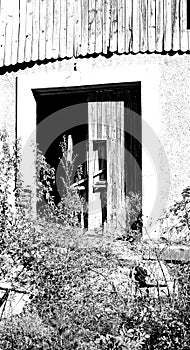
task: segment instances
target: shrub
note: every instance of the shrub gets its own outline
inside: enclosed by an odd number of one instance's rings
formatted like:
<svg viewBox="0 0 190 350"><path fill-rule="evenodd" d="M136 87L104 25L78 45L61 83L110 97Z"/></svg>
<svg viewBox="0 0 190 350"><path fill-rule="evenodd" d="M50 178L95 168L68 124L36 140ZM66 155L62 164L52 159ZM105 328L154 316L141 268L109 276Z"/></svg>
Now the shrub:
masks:
<svg viewBox="0 0 190 350"><path fill-rule="evenodd" d="M49 203L49 208L46 212L47 216L33 220L31 215L30 192L28 192L25 209L21 200L25 192L22 186L22 180L19 176L19 154L14 145L11 151L8 135L4 134L0 139L3 143L1 163L2 169L0 180L1 195L0 199L1 209L1 238L0 254L1 264L1 279L8 281L16 288L23 288L29 293L30 299L20 315L12 315L4 320L1 314L0 325L0 349L44 349L114 350L159 350L163 349L174 350L188 350L190 341L189 322L190 299L189 280L189 265L176 267L171 263L169 267L172 275L177 279L179 286L178 295L167 295L163 297L155 298L145 293L131 295L132 291L129 273L131 264L119 260L113 249L108 247L86 248L81 248L82 233L75 220L81 205L80 198L76 196L77 208L72 200L77 193L73 194L69 180L65 183L66 193L60 208L56 208L52 197L52 186L55 176L54 170L47 164L42 154L38 152L37 163L42 176L38 178L39 197L45 195ZM128 214L133 222L141 209L140 200L133 194L128 203ZM16 211L9 201L11 193L12 179L13 174L17 175L16 202ZM71 206L65 211L66 198L70 199ZM137 234L142 226L136 226L132 233ZM122 270L124 281L119 279ZM140 286L136 280L135 284L138 290ZM141 246L136 249L141 255ZM68 226L71 220L73 225ZM3 303L3 296L0 300Z"/></svg>
<svg viewBox="0 0 190 350"><path fill-rule="evenodd" d="M135 193L131 192L126 197L126 214L129 227L128 231L130 232L131 236L134 236L137 240L140 236L141 238L143 222L142 221L142 198L140 194L139 193Z"/></svg>
<svg viewBox="0 0 190 350"><path fill-rule="evenodd" d="M121 226L123 225L119 225L119 229L120 233L118 236L118 227L116 228L117 232L117 238L132 243L140 241L142 234L143 219L142 216L142 199L140 194L139 193L129 192L129 193L125 198L125 220L123 220L124 227Z"/></svg>
<svg viewBox="0 0 190 350"><path fill-rule="evenodd" d="M161 232L161 236L164 240L165 239L169 241L167 242L186 243L190 241L190 188L188 187L184 189L182 193L182 197L181 201L176 202L171 206L167 209L164 212L161 218L160 219Z"/></svg>
<svg viewBox="0 0 190 350"><path fill-rule="evenodd" d="M66 138L67 137L63 136L63 140L60 144L61 152L61 156L60 160L62 167L62 171L63 175L61 178L63 186L62 187L62 193L61 200L56 206L53 197L53 188L52 188L55 183L55 170L49 166L45 158L42 154L38 148L37 151L37 159L36 168L41 170L38 173L38 180L37 182L38 186L37 190L38 194L38 201L41 201L45 197L47 204L41 208L40 212L40 216L42 217L46 216L47 219L52 218L57 222L61 223L65 226L80 226L81 218L81 212L83 211L84 203L78 192L77 187L72 186L73 182L75 165L77 155L73 156L69 162L68 155Z"/></svg>

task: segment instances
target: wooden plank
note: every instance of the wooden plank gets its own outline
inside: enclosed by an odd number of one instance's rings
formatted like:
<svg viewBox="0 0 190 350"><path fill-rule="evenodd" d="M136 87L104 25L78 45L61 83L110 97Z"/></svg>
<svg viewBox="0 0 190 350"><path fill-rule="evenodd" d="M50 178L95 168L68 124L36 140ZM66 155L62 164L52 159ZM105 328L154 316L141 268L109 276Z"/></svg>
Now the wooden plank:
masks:
<svg viewBox="0 0 190 350"><path fill-rule="evenodd" d="M97 134L98 124L101 118L101 102L88 102L88 116L89 138L89 142L88 163L89 161L88 170L89 175L88 186L88 229L92 229L100 227L102 224L102 217L101 202L100 193L93 193L94 177L93 179L95 173L98 173L99 169L98 151L93 151L93 140L97 140L98 135ZM95 181L99 181L97 176Z"/></svg>
<svg viewBox="0 0 190 350"><path fill-rule="evenodd" d="M93 118L90 116L94 115L92 113L92 110L93 106L91 102L89 102L88 105L88 134L89 140L93 140L93 131L91 118Z"/></svg>
<svg viewBox="0 0 190 350"><path fill-rule="evenodd" d="M107 138L111 139L112 135L112 127L111 112L111 103L109 102L107 102L107 108L106 113L107 113L106 117L107 133Z"/></svg>
<svg viewBox="0 0 190 350"><path fill-rule="evenodd" d="M91 128L91 132L89 130L89 135L91 134L91 138L88 139L96 140L95 139L95 104L91 102L90 104L89 102L89 108L90 106L89 111L90 115L89 124Z"/></svg>
<svg viewBox="0 0 190 350"><path fill-rule="evenodd" d="M126 0L126 14L125 19L126 23L125 28L125 52L130 52L132 47L132 16L133 10L132 0L128 0L127 2Z"/></svg>
<svg viewBox="0 0 190 350"><path fill-rule="evenodd" d="M139 31L140 13L139 0L133 0L132 13L132 28L133 38L132 49L134 53L138 53L140 49L139 42Z"/></svg>
<svg viewBox="0 0 190 350"><path fill-rule="evenodd" d="M187 4L186 0L181 0L180 3L180 47L181 51L186 52L184 51L188 50L188 41L187 24Z"/></svg>
<svg viewBox="0 0 190 350"><path fill-rule="evenodd" d="M97 140L98 136L98 130L97 125L98 127L97 114L98 116L97 109L98 107L97 102L92 102L93 104L93 114L94 112L93 121L93 139L96 140Z"/></svg>
<svg viewBox="0 0 190 350"><path fill-rule="evenodd" d="M96 109L97 115L97 139L101 140L102 138L102 102L97 102L97 111Z"/></svg>
<svg viewBox="0 0 190 350"><path fill-rule="evenodd" d="M81 21L81 1L79 0L75 0L74 3L74 56L76 57L80 54L81 50L81 30L82 26Z"/></svg>
<svg viewBox="0 0 190 350"><path fill-rule="evenodd" d="M110 110L109 118L110 130L110 146L108 156L108 163L110 182L110 198L111 214L110 212L111 218L111 224L113 227L113 223L114 205L114 200L113 200L115 188L114 187L114 145L115 141L113 137L113 132L114 122L113 115L114 117L113 110L114 102L110 101L112 102L109 102Z"/></svg>
<svg viewBox="0 0 190 350"><path fill-rule="evenodd" d="M104 0L103 5L103 53L106 54L108 53L109 45L110 25L110 18L111 20L110 13L110 1L108 0Z"/></svg>
<svg viewBox="0 0 190 350"><path fill-rule="evenodd" d="M74 22L73 24L74 18L74 12L73 14L74 8L74 4L73 0L67 0L67 57L72 57L74 52L73 51L74 41L73 30Z"/></svg>
<svg viewBox="0 0 190 350"><path fill-rule="evenodd" d="M111 126L111 102L103 102L102 107L103 114L105 122L105 126L107 143L107 219L108 227L109 227L111 219L112 209L112 176L111 178L112 170L112 153L111 155L112 148L111 131L112 133Z"/></svg>
<svg viewBox="0 0 190 350"><path fill-rule="evenodd" d="M112 171L111 175L112 179L112 213L113 217L112 224L115 228L116 226L116 209L118 213L117 200L118 195L117 192L117 180L116 173L118 169L116 168L117 158L118 157L116 145L116 139L113 139L112 142L112 153L111 151L112 156L111 160L112 166Z"/></svg>
<svg viewBox="0 0 190 350"><path fill-rule="evenodd" d="M112 0L111 3L111 14L110 31L110 51L112 52L116 52L118 47L118 11L117 0Z"/></svg>
<svg viewBox="0 0 190 350"><path fill-rule="evenodd" d="M118 208L122 201L122 195L124 200L124 160L123 163L120 156L121 152L121 146L119 141L117 138L118 133L116 131L116 127L120 129L124 129L124 104L120 102L102 102L102 120L103 124L106 118L109 124L109 132L107 135L107 180L108 184L107 193L107 210L108 228L110 224L115 227L117 219L121 225L122 216L118 215ZM123 191L121 191L121 177L123 182ZM124 151L124 135L122 135L123 145L123 153Z"/></svg>
<svg viewBox="0 0 190 350"><path fill-rule="evenodd" d="M33 5L31 0L27 0L26 20L26 30L25 37L26 35L25 43L26 41L25 48L25 61L27 62L31 61L32 47L32 30L33 12Z"/></svg>
<svg viewBox="0 0 190 350"><path fill-rule="evenodd" d="M26 2L25 0L21 0L20 3L20 16L19 33L19 38L18 55L18 63L20 63L24 62L25 54L25 39L26 21Z"/></svg>
<svg viewBox="0 0 190 350"><path fill-rule="evenodd" d="M126 212L125 209L125 154L124 135L124 103L123 101L119 102L121 103L121 165L122 163L121 171L121 208L122 212L121 213L122 225L125 229L126 224L125 219Z"/></svg>
<svg viewBox="0 0 190 350"><path fill-rule="evenodd" d="M98 154L98 150L95 150L94 153L94 164L93 179L93 185L99 181L100 180L100 176L98 175L94 178L95 174L98 174L99 173L99 163Z"/></svg>
<svg viewBox="0 0 190 350"><path fill-rule="evenodd" d="M60 11L61 11L60 15L61 19L60 26L60 57L63 58L66 56L66 47L67 33L66 28L67 30L67 6L66 8L67 3L66 0L65 1L61 1L61 7Z"/></svg>
<svg viewBox="0 0 190 350"><path fill-rule="evenodd" d="M172 41L171 43L172 35L172 28L171 11L171 0L165 0L164 7L164 50L166 51L170 51L172 47Z"/></svg>
<svg viewBox="0 0 190 350"><path fill-rule="evenodd" d="M123 53L125 50L125 26L126 22L125 17L126 13L125 6L125 0L118 0L118 51L119 53Z"/></svg>
<svg viewBox="0 0 190 350"><path fill-rule="evenodd" d="M39 39L39 58L40 60L44 60L46 57L46 43L45 39L46 35L46 1L44 0L40 0L40 13L39 20L40 24Z"/></svg>
<svg viewBox="0 0 190 350"><path fill-rule="evenodd" d="M0 66L2 66L4 65L5 47L5 33L6 29L7 11L7 0L1 0L1 4L0 21L1 25L0 26Z"/></svg>
<svg viewBox="0 0 190 350"><path fill-rule="evenodd" d="M156 51L158 52L162 52L163 48L164 29L164 0L156 0Z"/></svg>
<svg viewBox="0 0 190 350"><path fill-rule="evenodd" d="M135 159L133 155L132 158L132 162L133 166L131 170L131 175L133 186L133 190L135 193L136 179L136 175L135 170L136 172L135 165ZM136 135L135 120L135 114L133 114L131 120L132 134L135 138ZM133 139L132 141L132 155L136 154L135 153L135 144ZM133 102L135 100L132 100L133 108L134 106L135 108L135 102ZM132 96L131 97L132 99Z"/></svg>
<svg viewBox="0 0 190 350"><path fill-rule="evenodd" d="M117 139L117 168L118 170L116 174L117 174L117 184L118 182L117 189L117 209L118 207L117 216L117 223L118 228L123 228L122 215L121 216L122 211L122 207L121 192L121 185L122 187L121 180L122 167L121 150L121 145Z"/></svg>
<svg viewBox="0 0 190 350"><path fill-rule="evenodd" d="M156 1L154 0L148 0L148 51L153 52L154 52L156 47L155 48L156 38Z"/></svg>
<svg viewBox="0 0 190 350"><path fill-rule="evenodd" d="M116 144L116 151L117 155L116 160L116 165L117 183L117 206L118 210L117 217L118 226L120 227L121 223L120 210L121 212L121 170L122 166L121 155L121 145L119 140L117 137ZM120 120L121 118L120 111L117 105L117 114L119 118L117 119Z"/></svg>
<svg viewBox="0 0 190 350"><path fill-rule="evenodd" d="M59 57L59 50L60 44L59 46L60 30L60 0L54 0L54 4L53 15L54 13L53 20L53 34L52 51L52 57L56 59L57 58Z"/></svg>
<svg viewBox="0 0 190 350"><path fill-rule="evenodd" d="M113 116L115 120L114 125L116 123L117 128L119 132L116 133L115 145L115 149L114 153L115 155L114 166L116 170L113 174L113 178L115 177L114 181L116 185L115 191L117 194L113 200L115 201L115 210L117 210L117 224L118 228L124 228L124 221L123 223L124 215L124 102L122 101L119 101L115 102L115 107L113 112ZM116 114L116 117L114 117L114 110Z"/></svg>
<svg viewBox="0 0 190 350"><path fill-rule="evenodd" d="M140 14L139 12L140 20L140 51L142 52L146 52L148 48L147 47L147 42L148 30L148 26L147 5L147 1L141 0L140 1Z"/></svg>
<svg viewBox="0 0 190 350"><path fill-rule="evenodd" d="M112 199L113 217L113 221L112 223L113 227L117 227L118 207L118 197L119 187L118 178L120 170L120 169L117 168L118 158L118 151L116 135L117 115L117 106L118 102L112 102L112 137L113 135L112 144L112 192Z"/></svg>
<svg viewBox="0 0 190 350"><path fill-rule="evenodd" d="M13 0L9 0L7 3L7 18L6 22L5 39L5 50L4 65L8 66L9 65L11 64L12 50L12 43L13 25L13 7L14 5Z"/></svg>
<svg viewBox="0 0 190 350"><path fill-rule="evenodd" d="M97 138L97 130L96 113L96 103L92 102L89 102L88 105L88 128L89 128L88 132L89 136L89 140L96 140Z"/></svg>
<svg viewBox="0 0 190 350"><path fill-rule="evenodd" d="M106 118L107 118L106 110L108 102L104 102L104 104L102 101L102 139L106 140L107 138L107 122Z"/></svg>
<svg viewBox="0 0 190 350"><path fill-rule="evenodd" d="M118 177L119 173L118 172L118 149L117 140L115 139L113 143L113 159L112 164L113 188L112 192L113 208L113 224L112 224L114 228L118 228L117 227L119 224L119 215L118 198L119 190Z"/></svg>
<svg viewBox="0 0 190 350"><path fill-rule="evenodd" d="M45 48L46 52L45 54L47 59L51 59L53 56L53 51L52 53L53 47L53 33L54 15L53 17L54 9L54 4L53 0L45 0L47 1L46 14L46 46ZM66 1L62 2L65 3L65 2Z"/></svg>
<svg viewBox="0 0 190 350"><path fill-rule="evenodd" d="M87 54L88 50L88 0L81 0L81 53L84 57Z"/></svg>
<svg viewBox="0 0 190 350"><path fill-rule="evenodd" d="M88 159L88 229L91 229L93 224L92 209L93 193L93 141L89 140L89 144ZM89 111L90 113L90 110Z"/></svg>
<svg viewBox="0 0 190 350"><path fill-rule="evenodd" d="M112 111L111 115L112 119L111 117L112 123L112 137L115 141L116 140L116 136L117 120L117 111L116 106L117 108L117 102L112 102Z"/></svg>
<svg viewBox="0 0 190 350"><path fill-rule="evenodd" d="M120 208L119 212L117 214L117 224L118 228L125 228L125 218L124 197L124 102L122 101L118 101L117 103L116 101L117 124L118 130L119 128L119 133L117 133L117 140L115 154L117 154L117 156L115 159L115 166L117 170L116 173L116 181L117 185L116 189L117 193L117 197L116 208Z"/></svg>
<svg viewBox="0 0 190 350"><path fill-rule="evenodd" d="M103 102L105 103L102 103L102 139L106 139L107 137L107 129L106 122L107 124L106 118L106 114L107 102Z"/></svg>
<svg viewBox="0 0 190 350"><path fill-rule="evenodd" d="M87 160L88 162L87 166L88 170L88 229L90 229L91 225L91 215L89 215L89 212L91 212L91 204L93 193L93 172L92 163L93 145L93 132L92 121L94 113L93 112L93 105L90 101L90 103L88 103L88 127L89 143Z"/></svg>
<svg viewBox="0 0 190 350"><path fill-rule="evenodd" d="M121 164L120 139L121 119L121 112L120 103L118 100L116 103L116 118L115 116L116 122L116 132L115 151L115 158L116 178L116 184L117 182L116 191L117 191L116 204L117 216L116 220L118 228L120 227L120 220L121 200L121 175L120 177L121 171Z"/></svg>
<svg viewBox="0 0 190 350"><path fill-rule="evenodd" d="M99 167L98 155L98 151L93 152L93 141L90 141L89 150L89 182L88 180L89 185L88 194L89 192L88 203L88 229L90 230L98 228L100 228L102 224L102 213L100 193L94 193L93 190L93 185L94 183L93 176Z"/></svg>
<svg viewBox="0 0 190 350"><path fill-rule="evenodd" d="M96 0L96 40L95 51L96 53L100 53L102 52L103 44L103 0Z"/></svg>
<svg viewBox="0 0 190 350"><path fill-rule="evenodd" d="M117 102L116 109L116 117L117 121L116 126L116 138L119 143L120 143L121 139L121 120L120 113L121 109L120 106L120 102Z"/></svg>
<svg viewBox="0 0 190 350"><path fill-rule="evenodd" d="M14 65L17 63L18 55L18 42L19 24L19 1L14 1L13 14L13 27L14 29L12 35L12 51L11 64Z"/></svg>
<svg viewBox="0 0 190 350"><path fill-rule="evenodd" d="M38 60L39 56L39 36L40 26L39 22L40 10L40 5L39 0L33 0L33 29L32 52L32 60L34 61Z"/></svg>
<svg viewBox="0 0 190 350"><path fill-rule="evenodd" d="M96 34L96 30L95 25L96 17L95 12L96 14L96 9L95 0L89 0L89 9L88 16L89 20L88 35L88 52L89 54L93 54L95 52Z"/></svg>
<svg viewBox="0 0 190 350"><path fill-rule="evenodd" d="M178 51L180 47L179 36L179 19L180 15L179 10L179 6L180 0L176 0L172 2L172 50L174 51Z"/></svg>
<svg viewBox="0 0 190 350"><path fill-rule="evenodd" d="M110 102L104 102L104 103L102 107L102 108L104 111L105 127L105 138L107 139L111 138L110 127Z"/></svg>
<svg viewBox="0 0 190 350"><path fill-rule="evenodd" d="M112 211L112 176L111 178L112 170L111 153L112 145L112 141L113 140L109 139L107 141L107 219L108 225L110 224Z"/></svg>

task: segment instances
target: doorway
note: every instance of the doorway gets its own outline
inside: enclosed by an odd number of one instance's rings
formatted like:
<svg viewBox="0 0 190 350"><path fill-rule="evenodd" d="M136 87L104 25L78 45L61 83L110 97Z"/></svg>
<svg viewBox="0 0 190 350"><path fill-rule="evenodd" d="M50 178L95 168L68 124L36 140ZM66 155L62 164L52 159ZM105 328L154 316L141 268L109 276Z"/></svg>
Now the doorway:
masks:
<svg viewBox="0 0 190 350"><path fill-rule="evenodd" d="M141 87L140 82L133 83L123 83L104 85L59 88L35 89L33 93L37 103L37 126L42 125L50 115L53 115L55 123L58 127L59 131L56 136L47 149L43 146L53 130L47 128L46 134L42 128L37 128L37 142L44 153L48 163L57 170L59 162L59 144L62 140L64 134L67 139L71 136L74 149L78 155L77 159L76 168L82 166L83 180L85 180L82 187L81 194L87 202L87 212L84 221L85 225L88 229L92 229L100 227L106 223L118 219L119 215L124 217L118 220L125 220L125 213L121 213L121 209L124 205L125 197L130 191L142 193L142 176L141 171L142 167L141 126ZM57 186L54 187L55 204L58 204L61 198Z"/></svg>

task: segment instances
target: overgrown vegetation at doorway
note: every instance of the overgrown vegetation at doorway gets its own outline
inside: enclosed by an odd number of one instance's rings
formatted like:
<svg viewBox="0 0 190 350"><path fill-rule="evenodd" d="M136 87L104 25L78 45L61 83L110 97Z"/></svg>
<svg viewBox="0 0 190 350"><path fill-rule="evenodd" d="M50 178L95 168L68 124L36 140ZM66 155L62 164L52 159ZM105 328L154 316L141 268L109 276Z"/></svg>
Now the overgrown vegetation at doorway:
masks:
<svg viewBox="0 0 190 350"><path fill-rule="evenodd" d="M157 250L157 262L160 267L166 287L164 296L160 294L159 279L155 285L156 294L150 294L148 275L143 264L143 256L148 244L124 240L130 259L125 261L119 258L117 240L107 242L103 235L99 240L99 245L90 247L83 245L83 233L76 219L79 213L81 203L76 190L68 193L70 206L64 207L56 208L51 197L51 181L54 181L55 173L47 164L42 154L38 152L37 167L41 174L38 178L39 200L44 193L50 205L44 209L44 217L36 219L32 219L31 192L24 191L19 172L19 147L11 147L8 135L4 132L0 137L1 147L0 203L1 207L0 220L0 265L1 281L0 314L0 349L29 350L42 349L57 350L61 349L70 350L76 349L85 350L159 350L163 349L172 350L189 350L190 338L190 290L189 283L190 269L188 264L180 265L169 264L168 268L173 280L175 280L178 287L177 293L172 293L161 264L159 252ZM6 309L10 299L14 297L11 289L15 291L21 290L28 295L28 299L23 310L18 314L14 315L14 307L6 316ZM16 170L18 187L14 189L12 180ZM11 201L12 193L15 193L16 200L15 207ZM77 200L77 207L73 200L75 195Z"/></svg>

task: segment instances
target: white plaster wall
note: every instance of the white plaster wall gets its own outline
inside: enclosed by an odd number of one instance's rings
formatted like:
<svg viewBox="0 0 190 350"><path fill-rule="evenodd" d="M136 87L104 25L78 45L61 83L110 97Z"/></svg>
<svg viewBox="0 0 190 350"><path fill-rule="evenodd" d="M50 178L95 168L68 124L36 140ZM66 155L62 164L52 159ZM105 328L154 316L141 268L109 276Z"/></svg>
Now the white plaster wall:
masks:
<svg viewBox="0 0 190 350"><path fill-rule="evenodd" d="M8 73L0 78L0 117L1 125L6 124L10 131L14 136L15 118L15 78L18 77L18 91L19 95L18 104L18 135L23 137L23 145L35 127L35 102L30 88L61 86L70 86L137 81L141 81L142 91L143 147L143 208L145 217L144 222L150 226L150 217L155 221L161 210L180 198L180 194L183 188L189 184L190 123L189 119L190 103L190 75L190 56L184 54L171 56L138 54L139 55L124 55L120 56L114 55L108 59L104 57L85 59L74 59L45 64L13 73ZM157 228L153 225L151 230L154 235ZM77 71L74 71L74 63L77 63ZM33 173L31 169L28 173Z"/></svg>

